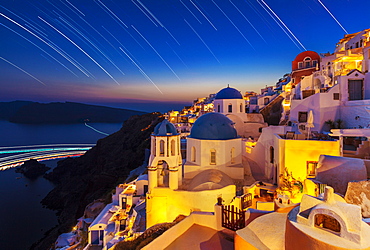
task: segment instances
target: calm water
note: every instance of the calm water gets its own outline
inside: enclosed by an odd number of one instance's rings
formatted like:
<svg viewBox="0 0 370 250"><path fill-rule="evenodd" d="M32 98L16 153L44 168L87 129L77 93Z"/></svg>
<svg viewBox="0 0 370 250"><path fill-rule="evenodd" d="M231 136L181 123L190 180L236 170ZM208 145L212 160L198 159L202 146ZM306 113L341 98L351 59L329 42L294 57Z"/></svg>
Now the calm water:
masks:
<svg viewBox="0 0 370 250"><path fill-rule="evenodd" d="M41 207L40 202L53 187L53 184L41 177L32 181L15 172L13 168L5 171L0 171L0 249L15 250L29 249L32 244L43 236L45 232L57 224L57 218L53 211ZM7 146L36 145L58 143L93 143L106 136L96 132L82 124L52 125L27 125L15 124L0 120L0 147ZM92 123L91 126L105 133L111 134L119 130L122 124L116 124ZM56 166L57 160L41 162L53 168Z"/></svg>

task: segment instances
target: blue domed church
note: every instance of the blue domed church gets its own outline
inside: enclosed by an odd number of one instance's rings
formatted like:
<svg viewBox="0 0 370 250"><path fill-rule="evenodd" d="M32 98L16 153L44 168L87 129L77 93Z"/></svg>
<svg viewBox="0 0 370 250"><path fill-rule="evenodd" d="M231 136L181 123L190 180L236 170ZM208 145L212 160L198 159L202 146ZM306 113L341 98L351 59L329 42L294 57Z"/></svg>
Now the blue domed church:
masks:
<svg viewBox="0 0 370 250"><path fill-rule="evenodd" d="M239 136L246 138L249 137L258 138L260 135L263 127L267 127L267 123L265 123L262 114L256 113L246 113L246 104L241 93L237 90L228 86L228 87L222 89L216 94L214 102L214 112L222 114L228 117L233 122Z"/></svg>
<svg viewBox="0 0 370 250"><path fill-rule="evenodd" d="M186 162L184 168L184 179L191 179L201 172L207 169L216 169L226 174L234 179L244 179L244 170L242 164L242 154L241 150L242 142L240 137L239 137L232 121L224 115L219 113L207 113L198 118L192 127L190 135L187 139L187 151Z"/></svg>
<svg viewBox="0 0 370 250"><path fill-rule="evenodd" d="M151 137L151 153L148 168L148 177L149 186L146 198L146 205L147 227L160 223L173 221L179 214L188 215L193 211L213 212L216 199L221 197L226 203L230 203L236 195L237 188L235 183L244 183L245 171L249 167L242 164L242 139L238 134L233 122L223 114L211 112L203 115L196 120L187 139L186 163L181 164L180 143L180 137L173 124L165 120L156 126Z"/></svg>

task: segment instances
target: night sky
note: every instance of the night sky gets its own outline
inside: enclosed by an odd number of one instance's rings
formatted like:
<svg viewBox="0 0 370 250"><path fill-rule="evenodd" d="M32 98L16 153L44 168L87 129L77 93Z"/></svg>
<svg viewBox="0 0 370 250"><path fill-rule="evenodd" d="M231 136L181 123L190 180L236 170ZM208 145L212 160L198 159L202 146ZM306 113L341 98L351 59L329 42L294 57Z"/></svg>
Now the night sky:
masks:
<svg viewBox="0 0 370 250"><path fill-rule="evenodd" d="M310 50L320 53L333 52L336 44L346 33L354 33L370 27L370 1L366 0L180 0L54 0L42 1L0 0L0 101L27 100L46 102L51 101L74 101L90 103L116 103L134 100L152 100L189 102L196 98L216 92L229 84L242 91L258 91L266 85L274 85L278 79L291 70L291 62L299 52Z"/></svg>

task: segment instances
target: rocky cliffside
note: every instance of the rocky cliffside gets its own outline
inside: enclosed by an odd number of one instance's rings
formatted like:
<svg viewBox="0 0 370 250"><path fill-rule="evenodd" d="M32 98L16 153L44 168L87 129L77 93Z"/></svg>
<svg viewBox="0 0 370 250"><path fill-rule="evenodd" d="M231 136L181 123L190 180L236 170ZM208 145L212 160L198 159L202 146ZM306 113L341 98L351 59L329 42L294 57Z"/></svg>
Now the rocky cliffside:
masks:
<svg viewBox="0 0 370 250"><path fill-rule="evenodd" d="M117 184L123 182L131 171L135 168L141 165L144 159L145 149L150 147L150 136L156 124L164 118L158 113L152 113L139 116L134 116L125 121L121 129L117 132L105 138L98 141L96 145L83 156L76 158L68 158L58 162L58 166L50 173L44 177L56 184L56 187L43 199L42 204L49 208L57 211L58 215L59 225L48 232L44 239L33 245L31 249L48 249L55 240L59 234L70 231L72 227L76 224L76 219L82 216L86 205L99 198L105 197L108 203L112 192Z"/></svg>

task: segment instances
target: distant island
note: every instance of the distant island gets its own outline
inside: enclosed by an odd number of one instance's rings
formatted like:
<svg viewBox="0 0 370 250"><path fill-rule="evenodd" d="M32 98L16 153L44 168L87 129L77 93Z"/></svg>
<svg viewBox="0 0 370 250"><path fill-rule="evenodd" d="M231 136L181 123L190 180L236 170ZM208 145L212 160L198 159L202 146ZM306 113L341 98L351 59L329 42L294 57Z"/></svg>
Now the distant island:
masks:
<svg viewBox="0 0 370 250"><path fill-rule="evenodd" d="M27 101L14 101L12 102L0 102L0 119L9 121L15 123L38 124L73 123L79 123L84 122L95 123L99 122L106 123L115 123L122 122L134 115L141 115L146 113L144 112L126 109L114 108L102 106L70 102L63 102L42 103Z"/></svg>
<svg viewBox="0 0 370 250"><path fill-rule="evenodd" d="M49 170L52 168L46 166L46 165L39 162L35 159L31 159L27 161L26 161L20 166L15 169L16 174L17 173L21 173L26 177L30 179L35 179L40 176L44 174Z"/></svg>

